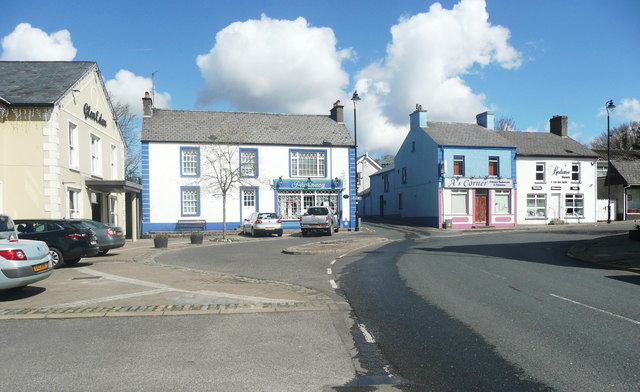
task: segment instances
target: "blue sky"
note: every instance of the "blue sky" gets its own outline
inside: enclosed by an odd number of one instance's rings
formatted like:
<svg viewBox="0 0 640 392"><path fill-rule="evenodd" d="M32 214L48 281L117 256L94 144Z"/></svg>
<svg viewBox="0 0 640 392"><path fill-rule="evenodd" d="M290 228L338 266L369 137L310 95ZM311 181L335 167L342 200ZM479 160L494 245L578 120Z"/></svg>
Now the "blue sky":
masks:
<svg viewBox="0 0 640 392"><path fill-rule="evenodd" d="M359 152L369 151L373 156L395 152L408 130L408 114L420 103L428 112L429 120L473 122L477 113L492 109L497 117L512 116L519 131L547 131L549 118L557 114L569 116L570 136L584 143L606 130L605 102L612 98L618 107L612 115L612 126L640 118L640 1L636 0L521 0L394 1L135 1L4 1L0 20L1 60L96 60L112 96L139 109L140 99L151 83L151 74L155 72L156 106L190 110L226 110L326 114L338 98L345 105L347 126L352 129L351 93L356 88L363 99L358 104L358 130Z"/></svg>

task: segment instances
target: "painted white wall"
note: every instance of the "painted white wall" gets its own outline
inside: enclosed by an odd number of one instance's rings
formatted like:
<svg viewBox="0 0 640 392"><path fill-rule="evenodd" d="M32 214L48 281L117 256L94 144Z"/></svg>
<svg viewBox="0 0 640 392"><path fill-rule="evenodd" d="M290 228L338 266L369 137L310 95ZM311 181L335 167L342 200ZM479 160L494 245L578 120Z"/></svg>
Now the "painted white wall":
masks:
<svg viewBox="0 0 640 392"><path fill-rule="evenodd" d="M517 175L517 186L518 224L547 224L556 217L568 223L577 223L596 222L597 198L596 167L596 159L571 159L567 158L563 159L516 157ZM563 206L566 194L584 194L584 218L567 217L564 213L564 207L557 215L555 206L551 205L553 200L559 195L561 205ZM542 219L527 216L527 194L535 194L547 194L547 217ZM571 172L571 165L574 161L580 164L580 182L571 182L571 175L559 174L554 169ZM541 182L536 181L535 171L537 162L545 162L545 181Z"/></svg>

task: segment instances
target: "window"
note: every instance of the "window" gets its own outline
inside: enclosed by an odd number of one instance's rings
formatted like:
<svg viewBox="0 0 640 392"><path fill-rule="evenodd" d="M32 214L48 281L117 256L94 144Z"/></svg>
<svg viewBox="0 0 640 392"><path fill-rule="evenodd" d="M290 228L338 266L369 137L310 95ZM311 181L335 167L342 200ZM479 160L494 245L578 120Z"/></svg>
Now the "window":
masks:
<svg viewBox="0 0 640 392"><path fill-rule="evenodd" d="M383 175L384 188L384 192L388 192L389 190L389 176L390 175L387 174Z"/></svg>
<svg viewBox="0 0 640 392"><path fill-rule="evenodd" d="M279 192L277 202L278 208L277 212L281 219L298 219L302 213L312 206L325 206L329 207L337 214L339 214L338 208L339 206L339 194L336 192L331 192L318 190L314 192L288 190Z"/></svg>
<svg viewBox="0 0 640 392"><path fill-rule="evenodd" d="M580 180L580 163L574 162L571 166L571 180L574 182L579 182Z"/></svg>
<svg viewBox="0 0 640 392"><path fill-rule="evenodd" d="M407 169L408 168L404 167L402 169L402 184L406 184L407 182Z"/></svg>
<svg viewBox="0 0 640 392"><path fill-rule="evenodd" d="M295 150L290 150L290 164L292 177L325 177L325 159L326 151Z"/></svg>
<svg viewBox="0 0 640 392"><path fill-rule="evenodd" d="M78 218L80 217L79 198L79 191L72 189L68 189L68 212L67 216L69 219Z"/></svg>
<svg viewBox="0 0 640 392"><path fill-rule="evenodd" d="M489 163L488 172L489 176L499 176L499 157L489 157Z"/></svg>
<svg viewBox="0 0 640 392"><path fill-rule="evenodd" d="M180 149L181 153L181 176L199 176L199 148L195 147L183 147Z"/></svg>
<svg viewBox="0 0 640 392"><path fill-rule="evenodd" d="M69 125L69 167L74 168L79 168L79 154L78 149L79 145L78 138L78 130L76 125L70 122Z"/></svg>
<svg viewBox="0 0 640 392"><path fill-rule="evenodd" d="M528 218L546 218L546 194L527 194L526 205L527 205L526 216Z"/></svg>
<svg viewBox="0 0 640 392"><path fill-rule="evenodd" d="M494 212L498 214L510 214L510 201L511 199L510 194L510 190L494 190Z"/></svg>
<svg viewBox="0 0 640 392"><path fill-rule="evenodd" d="M413 152L417 151L415 149L415 141L412 141L412 147L411 151Z"/></svg>
<svg viewBox="0 0 640 392"><path fill-rule="evenodd" d="M454 156L454 176L464 176L465 171L465 167L464 156Z"/></svg>
<svg viewBox="0 0 640 392"><path fill-rule="evenodd" d="M257 149L240 149L240 155L241 175L244 177L258 177L258 163L257 156L258 154Z"/></svg>
<svg viewBox="0 0 640 392"><path fill-rule="evenodd" d="M626 199L627 201L626 206L627 210L627 214L640 214L640 189L636 188L631 188L626 190Z"/></svg>
<svg viewBox="0 0 640 392"><path fill-rule="evenodd" d="M254 189L244 189L243 193L242 191L243 197L243 206L246 207L255 207L256 203L256 194Z"/></svg>
<svg viewBox="0 0 640 392"><path fill-rule="evenodd" d="M115 196L109 196L109 225L114 226L118 226L117 215L118 215L117 206L117 197Z"/></svg>
<svg viewBox="0 0 640 392"><path fill-rule="evenodd" d="M98 136L91 134L90 146L91 160L91 174L96 175L102 175L101 147L101 140Z"/></svg>
<svg viewBox="0 0 640 392"><path fill-rule="evenodd" d="M565 213L567 217L584 217L584 202L582 194L566 194L565 197Z"/></svg>
<svg viewBox="0 0 640 392"><path fill-rule="evenodd" d="M111 157L111 178L113 179L117 179L118 177L117 162L117 148L116 146L112 144L110 153Z"/></svg>
<svg viewBox="0 0 640 392"><path fill-rule="evenodd" d="M181 211L182 216L196 216L200 214L199 209L200 191L199 187L182 187L181 189L182 213Z"/></svg>
<svg viewBox="0 0 640 392"><path fill-rule="evenodd" d="M599 161L597 163L597 176L598 178L602 178L606 177L607 173L607 170L608 166L607 162Z"/></svg>
<svg viewBox="0 0 640 392"><path fill-rule="evenodd" d="M403 203L402 194L400 194L402 193L398 194L398 206L399 210L402 210L403 208Z"/></svg>
<svg viewBox="0 0 640 392"><path fill-rule="evenodd" d="M451 189L451 212L455 214L468 214L468 191L465 189Z"/></svg>
<svg viewBox="0 0 640 392"><path fill-rule="evenodd" d="M545 163L536 163L535 172L535 180L538 181L545 181Z"/></svg>

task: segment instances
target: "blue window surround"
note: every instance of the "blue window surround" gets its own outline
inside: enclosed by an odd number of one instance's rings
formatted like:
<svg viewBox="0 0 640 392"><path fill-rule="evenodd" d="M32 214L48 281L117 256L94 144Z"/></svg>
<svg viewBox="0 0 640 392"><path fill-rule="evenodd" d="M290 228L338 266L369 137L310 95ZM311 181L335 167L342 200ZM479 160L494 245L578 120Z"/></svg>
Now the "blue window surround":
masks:
<svg viewBox="0 0 640 392"><path fill-rule="evenodd" d="M259 187L255 186L240 186L239 189L240 193L238 194L240 195L239 200L240 221L243 222L244 218L242 215L243 207L243 191L249 189L253 189L255 192L255 211L260 211L259 208ZM277 196L276 198L276 204L277 202ZM276 210L276 214L277 212L277 208Z"/></svg>
<svg viewBox="0 0 640 392"><path fill-rule="evenodd" d="M259 156L258 149L256 148L240 148L239 150L239 154L240 170L242 170L242 152L245 151L255 151L255 171L253 176L250 176L242 175L243 178L258 178L259 176Z"/></svg>
<svg viewBox="0 0 640 392"><path fill-rule="evenodd" d="M289 149L289 177L292 178L327 178L328 158L328 154L326 149L303 149L297 148L295 149ZM300 175L294 176L292 175L291 158L291 152L319 152L324 153L324 176L314 176Z"/></svg>
<svg viewBox="0 0 640 392"><path fill-rule="evenodd" d="M179 161L180 173L181 177L199 177L200 175L200 148L198 147L180 147ZM187 150L196 150L197 152L197 172L194 176L194 174L187 174L183 173L183 164L182 160L183 156L183 152Z"/></svg>
<svg viewBox="0 0 640 392"><path fill-rule="evenodd" d="M200 210L201 212L200 205L201 201L200 192L200 187L198 186L181 186L180 189L180 200L181 198L180 206L180 210L181 216L200 216ZM194 214L184 214L184 207L183 209L184 202L183 198L185 189L186 190L190 190L191 189L196 189L197 191L197 212Z"/></svg>

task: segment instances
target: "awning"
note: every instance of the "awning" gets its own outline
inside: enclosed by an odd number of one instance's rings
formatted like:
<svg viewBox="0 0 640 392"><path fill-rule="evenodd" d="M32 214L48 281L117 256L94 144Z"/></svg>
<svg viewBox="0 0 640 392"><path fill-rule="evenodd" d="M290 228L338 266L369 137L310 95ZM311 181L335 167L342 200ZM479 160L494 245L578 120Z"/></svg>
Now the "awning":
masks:
<svg viewBox="0 0 640 392"><path fill-rule="evenodd" d="M123 192L140 193L143 188L141 184L136 183L128 181L120 180L86 180L85 183L88 189L95 191L103 192L116 193Z"/></svg>

